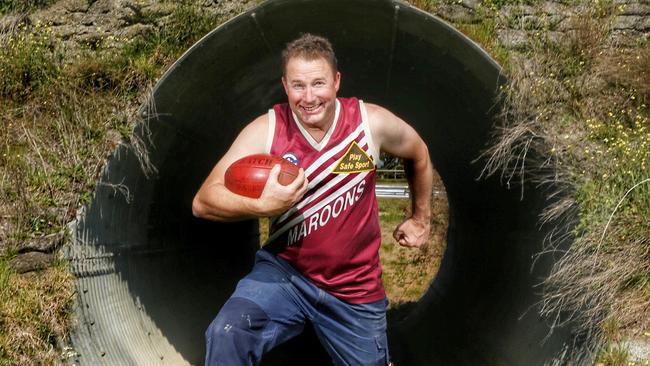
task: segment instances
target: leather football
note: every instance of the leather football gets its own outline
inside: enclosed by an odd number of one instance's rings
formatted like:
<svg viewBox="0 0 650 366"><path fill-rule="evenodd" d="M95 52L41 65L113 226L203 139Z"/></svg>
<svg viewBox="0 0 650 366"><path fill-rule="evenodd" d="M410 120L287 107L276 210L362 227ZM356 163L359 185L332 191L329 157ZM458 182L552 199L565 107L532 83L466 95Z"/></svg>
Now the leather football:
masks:
<svg viewBox="0 0 650 366"><path fill-rule="evenodd" d="M254 154L242 158L232 163L225 172L225 186L232 192L244 196L252 198L259 198L266 184L270 172L274 165L280 164L281 170L278 179L279 183L283 185L287 185L294 181L299 173L299 167L288 161L280 157L268 154Z"/></svg>

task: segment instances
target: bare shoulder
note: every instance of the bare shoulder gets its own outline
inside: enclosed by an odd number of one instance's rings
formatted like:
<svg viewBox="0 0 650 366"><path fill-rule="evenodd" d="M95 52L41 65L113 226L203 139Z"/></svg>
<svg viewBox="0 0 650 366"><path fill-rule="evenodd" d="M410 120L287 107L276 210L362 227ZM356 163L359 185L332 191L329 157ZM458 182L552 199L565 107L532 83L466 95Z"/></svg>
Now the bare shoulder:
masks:
<svg viewBox="0 0 650 366"><path fill-rule="evenodd" d="M265 113L259 116L247 125L242 131L242 133L247 132L245 133L263 134L265 138L268 128L269 121L268 114Z"/></svg>
<svg viewBox="0 0 650 366"><path fill-rule="evenodd" d="M392 154L396 156L405 157L411 156L412 152L408 149L415 144L420 144L422 141L416 131L405 121L386 108L375 104L367 103L366 107L368 114L368 122L374 142L381 150Z"/></svg>
<svg viewBox="0 0 650 366"><path fill-rule="evenodd" d="M263 114L255 119L243 128L233 143L233 148L241 147L250 150L264 149L268 133L269 125L269 119L267 114ZM259 151L260 153L264 151Z"/></svg>
<svg viewBox="0 0 650 366"><path fill-rule="evenodd" d="M243 128L221 160L228 165L235 160L247 155L259 153L265 153L266 142L269 131L269 122L268 115L264 114L255 119Z"/></svg>
<svg viewBox="0 0 650 366"><path fill-rule="evenodd" d="M379 105L372 103L365 103L365 105L368 115L371 120L381 120L391 116L394 116L392 112L391 112L387 109Z"/></svg>
<svg viewBox="0 0 650 366"><path fill-rule="evenodd" d="M403 128L406 123L389 110L386 108L376 104L366 103L366 108L368 116L368 123L375 142L382 146L385 139L393 135Z"/></svg>

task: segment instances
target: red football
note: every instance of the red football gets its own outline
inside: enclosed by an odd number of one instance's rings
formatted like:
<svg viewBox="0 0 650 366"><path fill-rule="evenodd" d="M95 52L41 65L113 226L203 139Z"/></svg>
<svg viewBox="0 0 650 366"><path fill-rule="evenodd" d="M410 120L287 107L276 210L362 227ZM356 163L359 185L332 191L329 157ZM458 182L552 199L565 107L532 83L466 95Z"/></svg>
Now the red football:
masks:
<svg viewBox="0 0 650 366"><path fill-rule="evenodd" d="M289 185L298 175L299 171L299 167L288 161L280 157L267 154L254 154L242 158L236 161L229 166L225 173L225 186L234 193L253 198L259 198L264 188L270 172L274 165L280 164L281 170L278 179L279 183L283 185Z"/></svg>

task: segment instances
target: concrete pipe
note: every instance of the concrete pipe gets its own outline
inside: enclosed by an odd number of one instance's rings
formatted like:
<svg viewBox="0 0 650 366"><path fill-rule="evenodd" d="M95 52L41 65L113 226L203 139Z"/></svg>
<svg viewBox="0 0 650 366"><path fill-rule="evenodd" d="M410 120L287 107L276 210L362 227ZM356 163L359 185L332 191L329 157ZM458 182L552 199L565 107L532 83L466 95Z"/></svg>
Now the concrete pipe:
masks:
<svg viewBox="0 0 650 366"><path fill-rule="evenodd" d="M543 365L562 352L572 352L573 334L570 328L557 329L549 335L548 321L538 316L536 304L540 299L538 284L547 274L554 258L541 256L533 267L533 255L540 251L546 231L538 227L538 215L546 203L542 193L530 187L521 201L519 190L508 190L497 180L477 180L482 164L472 162L489 141L501 68L475 44L443 21L399 1L345 0L280 0L267 2L225 23L198 42L171 67L154 89L152 106L141 110L148 123L140 125L134 133L148 151L145 159L130 144L119 147L109 161L92 201L73 226L73 240L68 255L78 286L77 324L71 339L81 365L109 365L202 364L204 352L203 332L232 291L238 279L249 271L258 242L258 222L216 223L195 219L191 213L192 197L212 167L245 124L285 98L280 82L280 52L286 42L307 31L329 37L337 52L343 77L340 96L354 96L385 106L411 123L428 143L433 161L446 186L450 208L449 242L439 273L426 293L400 322L390 322L391 350L397 365ZM327 365L330 361L310 331L276 349L262 363L266 365ZM147 177L140 166L146 158L158 171Z"/></svg>

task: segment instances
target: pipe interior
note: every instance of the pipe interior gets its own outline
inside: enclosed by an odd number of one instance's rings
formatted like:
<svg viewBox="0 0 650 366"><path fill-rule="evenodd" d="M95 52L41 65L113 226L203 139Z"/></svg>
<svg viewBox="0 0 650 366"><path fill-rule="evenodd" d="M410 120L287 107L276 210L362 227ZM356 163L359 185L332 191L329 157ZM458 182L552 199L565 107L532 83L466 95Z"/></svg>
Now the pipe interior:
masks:
<svg viewBox="0 0 650 366"><path fill-rule="evenodd" d="M202 364L204 352L203 332L233 290L238 279L249 271L258 242L257 220L222 224L196 219L191 214L192 197L213 166L244 125L273 105L286 99L280 83L281 72L279 54L285 43L305 31L328 36L337 52L342 79L340 96L357 96L365 101L383 105L413 125L429 146L431 158L446 187L451 211L446 252L436 280L403 320L391 322L389 331L391 352L397 365L542 365L561 351L571 337L568 329L557 330L543 342L549 331L548 323L537 315L535 304L540 300L537 285L547 273L554 259L542 255L533 267L533 255L540 251L547 228L539 228L537 219L546 202L536 187L527 187L522 201L518 189L508 190L497 179L477 180L483 163L473 163L490 139L497 88L502 81L499 67L486 53L446 23L401 2L360 0L280 0L267 2L221 26L193 46L160 80L153 94L155 109L142 108L149 127L140 126L136 132L148 148L148 157L158 172L146 177L135 149L122 145L111 158L91 202L74 226L74 241L68 255L78 283L77 326L72 337L79 364L94 365ZM325 365L331 363L309 329L306 333L271 352L263 365ZM128 187L128 198L116 185Z"/></svg>

